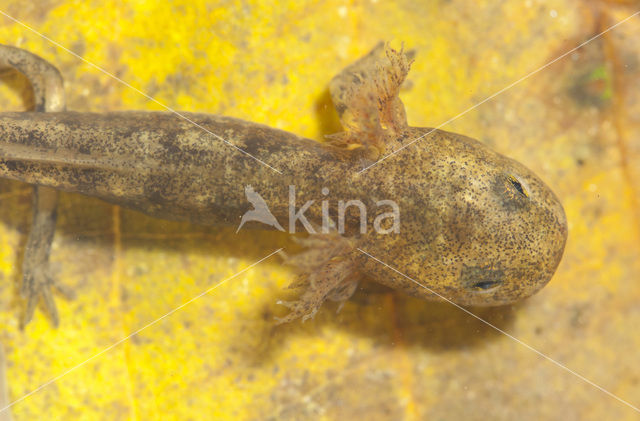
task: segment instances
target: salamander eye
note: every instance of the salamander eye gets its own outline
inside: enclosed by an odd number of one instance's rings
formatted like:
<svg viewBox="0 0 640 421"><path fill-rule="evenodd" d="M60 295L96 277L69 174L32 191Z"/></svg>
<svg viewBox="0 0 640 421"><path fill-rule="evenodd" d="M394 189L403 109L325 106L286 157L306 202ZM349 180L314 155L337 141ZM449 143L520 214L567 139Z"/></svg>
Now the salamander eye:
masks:
<svg viewBox="0 0 640 421"><path fill-rule="evenodd" d="M481 290L487 290L497 286L501 284L501 280L483 280L485 281L481 281L477 282L471 286L472 289Z"/></svg>
<svg viewBox="0 0 640 421"><path fill-rule="evenodd" d="M509 182L514 189L521 195L524 197L529 197L528 193L517 178L513 175L509 175L508 178Z"/></svg>
<svg viewBox="0 0 640 421"><path fill-rule="evenodd" d="M515 176L504 172L497 175L493 182L492 190L498 203L502 205L505 210L512 212L524 209L526 209L532 205L528 189L526 182L521 180Z"/></svg>
<svg viewBox="0 0 640 421"><path fill-rule="evenodd" d="M498 287L503 284L505 274L503 269L494 267L493 265L479 266L468 266L463 264L459 279L463 287L467 290L474 293L487 293L493 291Z"/></svg>

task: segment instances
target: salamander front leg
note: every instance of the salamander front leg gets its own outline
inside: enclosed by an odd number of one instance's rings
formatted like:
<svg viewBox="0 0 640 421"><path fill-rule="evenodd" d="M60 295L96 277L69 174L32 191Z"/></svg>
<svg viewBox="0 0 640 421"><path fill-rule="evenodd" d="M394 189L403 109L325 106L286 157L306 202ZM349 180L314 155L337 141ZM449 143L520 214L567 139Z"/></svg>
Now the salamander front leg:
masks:
<svg viewBox="0 0 640 421"><path fill-rule="evenodd" d="M400 145L398 139L408 128L404 106L398 95L401 87L409 71L412 60L410 54L393 49L387 44L379 43L371 52L346 68L332 79L329 86L332 100L339 115L344 132L327 136L329 143L352 150L357 150L365 158L376 160L379 156L389 152Z"/></svg>

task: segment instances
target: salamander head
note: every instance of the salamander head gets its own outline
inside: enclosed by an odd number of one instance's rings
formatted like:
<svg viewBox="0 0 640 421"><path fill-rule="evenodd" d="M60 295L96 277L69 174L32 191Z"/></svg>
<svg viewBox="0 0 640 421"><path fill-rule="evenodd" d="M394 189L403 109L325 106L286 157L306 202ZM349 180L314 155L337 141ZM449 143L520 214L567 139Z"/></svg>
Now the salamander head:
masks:
<svg viewBox="0 0 640 421"><path fill-rule="evenodd" d="M443 245L448 249L444 254L455 261L455 273L447 290L456 303L471 305L497 305L510 303L532 295L549 282L561 259L567 236L567 220L562 206L556 196L544 182L530 170L518 162L490 150L483 144L460 136L458 147L453 152L459 154L449 176L452 186L448 211L443 214L448 225L443 226Z"/></svg>
<svg viewBox="0 0 640 421"><path fill-rule="evenodd" d="M549 282L561 260L568 232L566 218L562 205L550 189L531 171L517 162L496 153L493 169L484 169L484 175L479 183L481 208L475 207L476 216L465 222L455 218L457 223L451 226L451 231L474 233L462 248L461 263L458 279L456 302L474 305L506 304L532 295ZM460 195L458 206L465 203L464 195Z"/></svg>
<svg viewBox="0 0 640 421"><path fill-rule="evenodd" d="M511 303L532 295L549 282L561 259L567 236L567 222L563 208L558 199L539 177L520 163L494 152L478 141L452 133L438 132L424 146L415 148L412 154L404 154L399 165L390 162L369 176L373 179L386 177L384 190L399 202L402 215L401 230L394 239L376 234L365 246L375 255L438 294L462 305L499 305ZM368 275L394 288L427 298L435 298L428 290L400 276L385 274L366 262Z"/></svg>

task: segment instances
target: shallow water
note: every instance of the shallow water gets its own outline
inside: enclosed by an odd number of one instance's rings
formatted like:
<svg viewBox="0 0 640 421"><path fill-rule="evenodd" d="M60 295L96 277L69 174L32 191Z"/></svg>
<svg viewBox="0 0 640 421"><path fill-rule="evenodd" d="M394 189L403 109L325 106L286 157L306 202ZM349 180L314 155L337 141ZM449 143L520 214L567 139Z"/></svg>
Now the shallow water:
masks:
<svg viewBox="0 0 640 421"><path fill-rule="evenodd" d="M22 253L30 221L30 187L0 179L0 340L5 350L10 400L14 401L47 384L11 407L13 418L192 419L464 419L635 419L640 401L640 368L637 360L640 286L640 128L639 51L640 23L637 16L546 67L552 61L640 9L639 2L475 2L451 0L430 2L290 3L177 1L159 4L118 5L56 1L2 3L0 9L174 109L224 114L259 122L316 139L341 130L326 88L331 77L384 38L416 51L416 59L402 95L411 125L435 127L457 117L442 128L472 136L530 167L550 185L563 202L569 223L569 237L563 260L551 283L535 296L512 307L469 310L512 337L505 335L449 304L424 302L369 284L358 290L338 315L336 303L325 304L314 320L276 327L272 319L287 312L275 302L296 296L284 288L294 277L276 256L228 279L280 247L296 247L285 233L209 228L157 220L78 195L63 194L52 258L63 284L76 290L75 300L57 299L62 323L53 330L41 310L24 332L17 327L22 305L17 290ZM87 111L157 109L161 106L6 18L0 30L1 42L35 51L59 67L65 77L68 109ZM3 71L0 92L1 110L24 110L30 101L23 78ZM223 281L222 285L167 316L163 316Z"/></svg>

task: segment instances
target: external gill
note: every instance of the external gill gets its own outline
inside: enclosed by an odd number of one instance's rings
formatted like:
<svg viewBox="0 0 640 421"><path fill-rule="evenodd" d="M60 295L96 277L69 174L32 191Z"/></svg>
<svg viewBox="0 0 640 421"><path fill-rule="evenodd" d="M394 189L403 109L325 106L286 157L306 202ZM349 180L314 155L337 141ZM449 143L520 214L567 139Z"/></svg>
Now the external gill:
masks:
<svg viewBox="0 0 640 421"><path fill-rule="evenodd" d="M369 54L346 68L331 81L330 86L331 96L340 117L341 123L345 131L327 136L327 140L331 144L351 150L363 146L365 155L374 160L394 148L397 137L408 128L404 106L398 95L401 87L409 71L412 61L412 53L405 53L402 47L399 51L384 43L379 43Z"/></svg>
<svg viewBox="0 0 640 421"><path fill-rule="evenodd" d="M298 278L289 285L289 289L305 288L299 299L291 302L285 301L277 301L288 308L292 311L283 318L276 318L278 324L289 322L301 318L303 322L314 317L322 303L327 299L334 301L341 302L340 309L345 300L349 299L356 289L359 279L359 274L356 269L355 258L355 248L352 240L341 236L335 232L330 234L316 234L304 239L296 240L307 249L299 254L291 256L282 253L285 263L294 267L299 273Z"/></svg>

